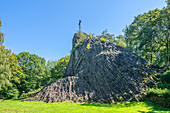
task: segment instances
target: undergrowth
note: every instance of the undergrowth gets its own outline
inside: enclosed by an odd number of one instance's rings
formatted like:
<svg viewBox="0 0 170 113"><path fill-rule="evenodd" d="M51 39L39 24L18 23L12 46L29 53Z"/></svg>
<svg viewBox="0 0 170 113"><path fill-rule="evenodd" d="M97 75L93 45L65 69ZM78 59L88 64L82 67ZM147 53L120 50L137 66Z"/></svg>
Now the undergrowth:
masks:
<svg viewBox="0 0 170 113"><path fill-rule="evenodd" d="M21 98L25 98L30 96L35 93L39 92L42 88L40 88L31 92L25 93L24 93L19 97Z"/></svg>
<svg viewBox="0 0 170 113"><path fill-rule="evenodd" d="M152 88L147 90L146 91L147 96L150 96L148 97L153 96L166 97L170 96L170 89L165 88L165 89L158 88L160 89L157 88L155 89L156 88Z"/></svg>

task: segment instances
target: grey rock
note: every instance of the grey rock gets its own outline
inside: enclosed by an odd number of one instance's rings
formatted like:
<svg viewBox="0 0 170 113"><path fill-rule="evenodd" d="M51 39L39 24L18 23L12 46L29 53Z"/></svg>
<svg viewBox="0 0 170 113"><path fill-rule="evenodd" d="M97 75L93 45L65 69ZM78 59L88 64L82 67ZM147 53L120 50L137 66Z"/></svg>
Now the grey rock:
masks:
<svg viewBox="0 0 170 113"><path fill-rule="evenodd" d="M66 77L53 82L44 87L42 90L25 100L32 101L32 100L48 102L48 103L55 102L71 101L76 102L88 102L90 101L104 103L113 103L123 101L134 100L139 101L144 90L148 88L149 86L154 84L154 80L150 79L149 76L150 69L145 66L146 61L140 57L130 52L124 48L108 42L101 42L100 39L94 38L86 38L83 43L81 43L78 45L76 44L80 38L76 33L73 38L73 45L72 52L65 75ZM88 44L90 44L90 48L86 49ZM150 82L144 82L146 78Z"/></svg>

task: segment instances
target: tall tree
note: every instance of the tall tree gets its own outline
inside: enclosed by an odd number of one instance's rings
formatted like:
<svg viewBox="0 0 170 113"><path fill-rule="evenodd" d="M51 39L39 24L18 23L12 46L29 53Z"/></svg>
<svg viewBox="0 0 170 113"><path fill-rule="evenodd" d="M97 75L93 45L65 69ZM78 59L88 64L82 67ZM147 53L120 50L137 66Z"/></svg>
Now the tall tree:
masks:
<svg viewBox="0 0 170 113"><path fill-rule="evenodd" d="M11 83L12 81L13 85L16 84L14 85L19 84L20 84L21 79L24 78L25 78L25 76L22 69L19 65L20 62L18 62L17 57L13 52L9 57L10 69L12 75L11 79Z"/></svg>
<svg viewBox="0 0 170 113"><path fill-rule="evenodd" d="M168 6L162 9L163 10L156 9L152 11L147 12L142 15L141 14L136 17L135 18L133 22L124 30L125 32L125 37L127 45L127 49L141 56L152 63L157 64L163 66L169 66L170 59L169 58L169 36L170 30L169 19L170 13L169 4Z"/></svg>
<svg viewBox="0 0 170 113"><path fill-rule="evenodd" d="M11 50L5 49L5 46L3 46L4 38L3 34L0 31L0 98L7 99L13 98L17 98L17 97L19 93L17 87L16 89L16 84L19 84L22 77L23 79L24 75L24 73L23 75L21 67L18 64L17 58L15 54L11 54ZM0 28L1 26L1 20L0 22Z"/></svg>
<svg viewBox="0 0 170 113"><path fill-rule="evenodd" d="M11 84L10 80L12 76L10 69L9 57L11 52L9 50L5 49L5 46L3 46L4 38L3 34L0 32L0 90L5 89L9 88L8 87L8 86L12 86L12 82ZM0 29L1 27L1 20L0 22Z"/></svg>
<svg viewBox="0 0 170 113"><path fill-rule="evenodd" d="M18 53L17 59L20 63L19 62L19 67L20 65L22 69L24 74L25 74L25 78L23 78L21 79L21 83L17 85L20 92L24 91L27 92L31 90L32 89L37 89L45 85L49 82L46 78L48 78L50 76L50 72L47 68L46 65L46 61L45 59L38 56L34 54L30 54L29 52L23 52L19 54Z"/></svg>

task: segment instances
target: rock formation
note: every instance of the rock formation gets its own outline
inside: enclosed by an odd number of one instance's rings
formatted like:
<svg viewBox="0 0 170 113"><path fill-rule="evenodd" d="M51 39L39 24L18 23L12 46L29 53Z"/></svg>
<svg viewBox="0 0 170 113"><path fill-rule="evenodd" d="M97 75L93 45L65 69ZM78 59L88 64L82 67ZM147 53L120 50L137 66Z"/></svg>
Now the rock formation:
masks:
<svg viewBox="0 0 170 113"><path fill-rule="evenodd" d="M86 102L93 101L91 102L109 103L113 103L122 101L133 100L140 100L141 95L144 90L155 81L149 78L150 69L145 66L146 61L140 57L130 52L124 48L109 42L102 41L96 38L90 38L86 35L87 36L83 41L79 41L82 37L76 33L73 38L73 44L72 53L66 71L65 78L60 79L49 84L42 89L42 90L25 100L43 101L48 103L55 102L71 101L76 102Z"/></svg>

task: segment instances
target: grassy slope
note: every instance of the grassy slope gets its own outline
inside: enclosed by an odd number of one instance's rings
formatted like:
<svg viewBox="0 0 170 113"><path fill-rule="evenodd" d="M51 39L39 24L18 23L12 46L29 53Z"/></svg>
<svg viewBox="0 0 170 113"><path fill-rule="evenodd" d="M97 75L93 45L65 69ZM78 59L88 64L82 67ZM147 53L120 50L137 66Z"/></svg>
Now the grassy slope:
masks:
<svg viewBox="0 0 170 113"><path fill-rule="evenodd" d="M37 112L52 113L56 112L63 113L101 113L105 112L106 113L138 113L136 112L143 113L154 113L156 112L161 113L159 112L166 113L170 113L170 109L157 106L151 103L147 103L141 102L143 103L135 102L127 103L116 105L95 104L91 103L72 103L68 102L58 103L53 103L35 102L21 102L18 100L6 100L2 102L0 102L0 113L4 113L19 112Z"/></svg>

